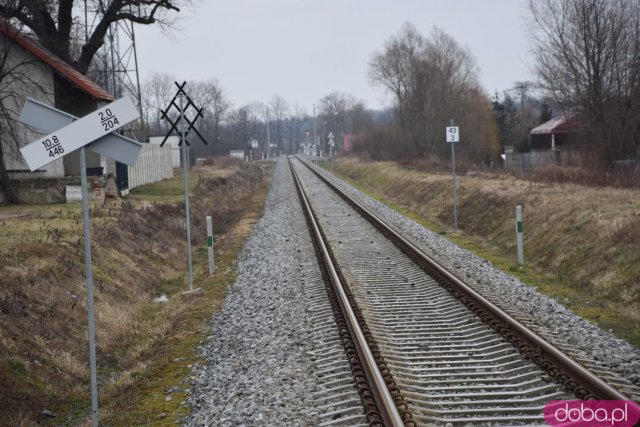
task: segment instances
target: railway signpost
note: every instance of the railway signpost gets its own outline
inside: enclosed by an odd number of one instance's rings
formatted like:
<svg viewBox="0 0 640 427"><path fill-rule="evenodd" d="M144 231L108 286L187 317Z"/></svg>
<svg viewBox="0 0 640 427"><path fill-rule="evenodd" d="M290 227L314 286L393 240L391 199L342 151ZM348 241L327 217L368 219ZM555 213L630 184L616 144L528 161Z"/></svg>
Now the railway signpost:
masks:
<svg viewBox="0 0 640 427"><path fill-rule="evenodd" d="M175 130L181 138L179 144L182 149L182 156L184 176L185 208L188 254L188 278L189 292L193 292L193 275L190 220L188 183L189 158L187 136L192 130L206 146L207 142L194 125L197 120L203 116L203 109L196 106L187 94L184 89L186 82L179 84L175 82L178 89L172 100L164 111L161 111L161 117L172 125L160 145L162 146ZM172 107L177 110L178 115L175 120L171 118L169 114ZM188 112L193 111L190 119Z"/></svg>
<svg viewBox="0 0 640 427"><path fill-rule="evenodd" d="M209 269L209 274L211 275L215 272L214 255L214 244L215 238L213 234L212 220L212 216L206 216L207 238Z"/></svg>
<svg viewBox="0 0 640 427"><path fill-rule="evenodd" d="M25 123L35 125L49 134L19 149L32 172L79 149L83 216L83 230L85 250L85 267L87 294L87 306L90 364L92 408L92 424L98 426L98 409L95 336L93 298L93 279L91 259L91 244L85 147L97 140L102 140L95 151L112 152L127 164L134 164L140 149L140 145L130 140L122 140L118 137L101 139L139 117L139 112L129 97L123 97L79 119L42 104L34 106L34 102L25 103L27 110L20 113ZM121 147L126 154L121 156L117 153Z"/></svg>
<svg viewBox="0 0 640 427"><path fill-rule="evenodd" d="M52 133L77 120L77 117L35 100L28 97L17 120L46 134ZM105 156L122 163L133 166L136 161L141 148L141 144L124 136L114 133L107 133L86 146L92 151Z"/></svg>
<svg viewBox="0 0 640 427"><path fill-rule="evenodd" d="M19 149L32 172L52 162L118 129L139 117L139 112L130 97L123 97L91 113L60 128L55 129L45 136ZM112 144L107 144L110 149ZM27 119L31 118L27 113Z"/></svg>
<svg viewBox="0 0 640 427"><path fill-rule="evenodd" d="M453 126L453 120L451 120L452 126L446 127L446 140L447 142L454 143L459 142L459 127L457 126Z"/></svg>
<svg viewBox="0 0 640 427"><path fill-rule="evenodd" d="M334 151L335 143L334 139L335 137L334 135L331 131L328 135L328 137L329 143L328 141L329 149L329 157L331 166L333 169L334 159Z"/></svg>
<svg viewBox="0 0 640 427"><path fill-rule="evenodd" d="M516 230L517 252L517 260L519 265L524 265L523 245L523 241L522 210L522 205L517 205L516 208Z"/></svg>
<svg viewBox="0 0 640 427"><path fill-rule="evenodd" d="M446 142L451 143L452 173L452 196L453 202L454 224L454 228L456 231L458 227L457 214L456 185L455 162L455 143L459 142L460 135L458 126L454 126L454 121L452 118L450 121L450 126L446 128Z"/></svg>

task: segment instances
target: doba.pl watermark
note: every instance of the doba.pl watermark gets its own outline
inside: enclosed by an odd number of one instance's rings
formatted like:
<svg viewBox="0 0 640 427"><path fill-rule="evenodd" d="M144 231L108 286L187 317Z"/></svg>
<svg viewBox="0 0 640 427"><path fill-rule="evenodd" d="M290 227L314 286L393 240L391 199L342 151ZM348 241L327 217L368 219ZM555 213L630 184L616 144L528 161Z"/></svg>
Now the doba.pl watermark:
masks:
<svg viewBox="0 0 640 427"><path fill-rule="evenodd" d="M549 402L545 407L544 414L545 420L549 425L561 427L567 426L576 427L632 427L636 425L640 419L640 407L636 402L629 400L560 400Z"/></svg>

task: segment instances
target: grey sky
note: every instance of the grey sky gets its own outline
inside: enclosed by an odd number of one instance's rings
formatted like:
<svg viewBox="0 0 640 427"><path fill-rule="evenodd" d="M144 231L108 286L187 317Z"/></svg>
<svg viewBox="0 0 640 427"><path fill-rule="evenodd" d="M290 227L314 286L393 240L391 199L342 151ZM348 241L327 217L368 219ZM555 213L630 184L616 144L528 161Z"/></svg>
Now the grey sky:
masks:
<svg viewBox="0 0 640 427"><path fill-rule="evenodd" d="M203 0L196 8L183 10L180 25L182 31L164 37L157 27L136 26L136 38L140 73L143 80L156 71L174 74L178 80L192 80L218 79L235 106L258 101L267 101L276 93L292 104L299 104L309 112L322 96L334 91L349 93L365 101L368 107L377 108L390 104L390 97L379 87L372 87L367 79L368 63L373 52L381 50L386 40L398 32L404 22L411 22L426 36L436 25L472 51L480 68L480 79L488 94L510 88L515 81L533 80L527 27L528 13L526 0L270 0Z"/></svg>

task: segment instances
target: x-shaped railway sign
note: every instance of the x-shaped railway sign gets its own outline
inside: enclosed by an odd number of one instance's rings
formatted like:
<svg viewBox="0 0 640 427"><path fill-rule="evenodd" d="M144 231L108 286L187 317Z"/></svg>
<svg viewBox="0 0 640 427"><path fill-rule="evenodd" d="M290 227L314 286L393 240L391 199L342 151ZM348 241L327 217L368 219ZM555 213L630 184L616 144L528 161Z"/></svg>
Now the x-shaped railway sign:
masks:
<svg viewBox="0 0 640 427"><path fill-rule="evenodd" d="M198 118L203 117L203 109L196 106L184 90L186 83L185 81L180 86L176 81L175 84L179 89L167 108L163 112L161 109L161 117L172 125L160 145L163 146L167 139L174 131L179 132L178 126L182 118L187 123L187 128L183 130L185 135L184 142L188 145L190 145L186 138L190 131L192 130L198 135L205 145L209 144L194 126L195 123ZM171 108L172 107L178 110L179 116L175 121L171 120L168 114ZM196 112L192 120L187 117L186 113L191 106ZM180 105L175 102L180 96L184 96L187 101L186 105ZM182 141L178 144L181 145Z"/></svg>
<svg viewBox="0 0 640 427"><path fill-rule="evenodd" d="M142 145L136 141L114 133L107 133L138 117L138 113L129 98L125 97L106 106L80 119L74 116L32 99L28 98L24 105L18 120L46 134L56 134L49 138L43 138L22 148L21 150L32 171L37 169L92 141L87 147L99 154L103 155L130 166L134 166ZM58 133L70 130L69 138L63 138L63 134Z"/></svg>

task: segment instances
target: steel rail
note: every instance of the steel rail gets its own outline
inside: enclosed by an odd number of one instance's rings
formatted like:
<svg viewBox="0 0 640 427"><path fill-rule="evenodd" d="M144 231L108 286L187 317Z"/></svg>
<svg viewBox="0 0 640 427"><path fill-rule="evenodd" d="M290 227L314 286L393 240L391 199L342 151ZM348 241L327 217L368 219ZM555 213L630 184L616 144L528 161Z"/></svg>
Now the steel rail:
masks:
<svg viewBox="0 0 640 427"><path fill-rule="evenodd" d="M300 161L373 225L386 236L402 251L408 256L477 315L517 348L528 358L550 374L558 382L581 399L618 400L629 400L630 398L601 379L566 354L487 299L446 269L406 238L356 200L327 179L304 161Z"/></svg>
<svg viewBox="0 0 640 427"><path fill-rule="evenodd" d="M333 288L337 297L355 345L362 366L382 419L385 426L401 427L405 425L385 382L382 374L369 347L345 292L337 272L330 257L328 246L323 236L300 180L292 165L291 169L303 207L307 214L313 235L317 242Z"/></svg>

